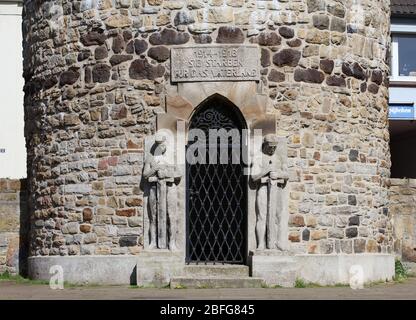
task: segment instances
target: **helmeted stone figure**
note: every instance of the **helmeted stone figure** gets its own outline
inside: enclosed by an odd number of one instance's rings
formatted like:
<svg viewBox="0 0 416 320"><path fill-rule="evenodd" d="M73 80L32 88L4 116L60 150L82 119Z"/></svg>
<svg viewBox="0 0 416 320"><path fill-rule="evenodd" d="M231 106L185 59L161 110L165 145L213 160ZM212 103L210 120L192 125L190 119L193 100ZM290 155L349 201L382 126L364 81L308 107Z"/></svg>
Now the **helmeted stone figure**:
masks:
<svg viewBox="0 0 416 320"><path fill-rule="evenodd" d="M156 135L155 142L150 151L146 156L143 172L143 175L150 185L148 201L149 203L149 227L150 239L148 249L165 249L176 250L177 212L177 187L182 175L177 167L167 155L166 137L162 135Z"/></svg>
<svg viewBox="0 0 416 320"><path fill-rule="evenodd" d="M286 156L278 147L280 142L278 137L272 134L265 135L262 147L262 153L254 159L251 178L257 184L256 205L256 213L257 219L256 226L257 250L270 249L274 249L287 250L287 227L288 213L285 207L284 195L283 190L286 186L289 177L287 171L286 160Z"/></svg>

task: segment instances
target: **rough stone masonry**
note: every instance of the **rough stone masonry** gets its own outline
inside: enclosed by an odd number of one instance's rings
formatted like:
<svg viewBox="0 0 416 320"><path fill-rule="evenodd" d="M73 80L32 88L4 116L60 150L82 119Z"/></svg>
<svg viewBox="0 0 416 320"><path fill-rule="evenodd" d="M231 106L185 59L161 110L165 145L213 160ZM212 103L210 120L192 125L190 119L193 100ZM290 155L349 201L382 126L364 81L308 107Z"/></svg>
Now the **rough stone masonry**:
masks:
<svg viewBox="0 0 416 320"><path fill-rule="evenodd" d="M27 241L29 224L26 207L26 185L25 180L0 179L0 274L7 272L10 274L25 274L27 271L26 267L27 251L26 245Z"/></svg>
<svg viewBox="0 0 416 320"><path fill-rule="evenodd" d="M26 139L28 155L28 185L31 225L30 256L53 256L140 255L144 244L143 192L139 184L143 167L143 146L145 137L155 133L157 115L166 111L166 96L175 83L171 83L170 52L172 47L228 45L255 45L260 53L260 87L267 100L267 112L276 116L276 133L288 140L289 200L289 237L291 254L329 254L392 253L393 237L388 207L387 182L390 172L390 161L387 110L387 95L389 36L389 0L266 0L262 1L246 0L90 0L86 1L52 0L29 0L24 3L23 17Z"/></svg>

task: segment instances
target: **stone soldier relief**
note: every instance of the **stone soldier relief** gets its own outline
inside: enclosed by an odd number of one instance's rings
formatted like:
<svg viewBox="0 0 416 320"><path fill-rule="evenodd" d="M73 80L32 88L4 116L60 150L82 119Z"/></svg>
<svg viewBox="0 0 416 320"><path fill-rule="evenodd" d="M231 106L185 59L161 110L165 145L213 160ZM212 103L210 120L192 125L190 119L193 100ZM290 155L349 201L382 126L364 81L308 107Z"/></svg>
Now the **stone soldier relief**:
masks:
<svg viewBox="0 0 416 320"><path fill-rule="evenodd" d="M279 138L274 135L270 134L265 136L260 155L255 156L253 163L252 173L251 177L257 186L256 203L256 230L257 250L272 249L288 250L288 234L287 230L288 216L287 210L283 207L286 202L282 190L286 187L289 177L287 170L287 162L285 153L286 147L278 148L279 144ZM280 139L280 144L284 143L284 139Z"/></svg>
<svg viewBox="0 0 416 320"><path fill-rule="evenodd" d="M148 201L149 207L148 211L149 215L149 231L150 241L148 249L156 249L154 248L176 250L177 214L177 186L182 176L178 168L167 154L166 136L161 135L157 135L149 153L146 153L143 172L143 176L149 184L149 194Z"/></svg>

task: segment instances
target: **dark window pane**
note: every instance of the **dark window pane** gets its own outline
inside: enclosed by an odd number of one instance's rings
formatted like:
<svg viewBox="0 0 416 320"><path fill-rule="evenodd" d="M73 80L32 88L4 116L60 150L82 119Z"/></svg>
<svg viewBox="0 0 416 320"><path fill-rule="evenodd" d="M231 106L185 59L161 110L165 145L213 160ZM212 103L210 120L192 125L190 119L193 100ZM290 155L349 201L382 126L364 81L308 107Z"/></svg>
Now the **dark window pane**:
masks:
<svg viewBox="0 0 416 320"><path fill-rule="evenodd" d="M416 35L397 35L398 42L399 58L399 76L416 76Z"/></svg>

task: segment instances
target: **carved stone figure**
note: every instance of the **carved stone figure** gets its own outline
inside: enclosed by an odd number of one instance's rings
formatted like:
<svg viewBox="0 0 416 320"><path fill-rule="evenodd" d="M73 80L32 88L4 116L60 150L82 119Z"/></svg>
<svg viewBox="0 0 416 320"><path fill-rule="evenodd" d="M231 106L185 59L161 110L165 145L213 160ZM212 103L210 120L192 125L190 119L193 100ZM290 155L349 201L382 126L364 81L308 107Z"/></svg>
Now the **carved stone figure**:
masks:
<svg viewBox="0 0 416 320"><path fill-rule="evenodd" d="M149 205L149 232L150 234L149 249L156 249L154 248L176 250L177 216L177 186L180 181L182 174L178 168L167 155L166 137L162 135L156 135L155 142L150 151L145 157L145 162L143 171L143 175L149 184L149 195L148 199Z"/></svg>
<svg viewBox="0 0 416 320"><path fill-rule="evenodd" d="M270 134L264 137L262 148L262 153L254 158L251 177L257 186L256 203L256 214L257 218L256 225L257 250L274 249L287 250L288 243L287 234L288 212L285 207L286 204L283 191L289 178L287 170L286 157L287 158L285 145L279 148L279 144L283 143L277 136Z"/></svg>

